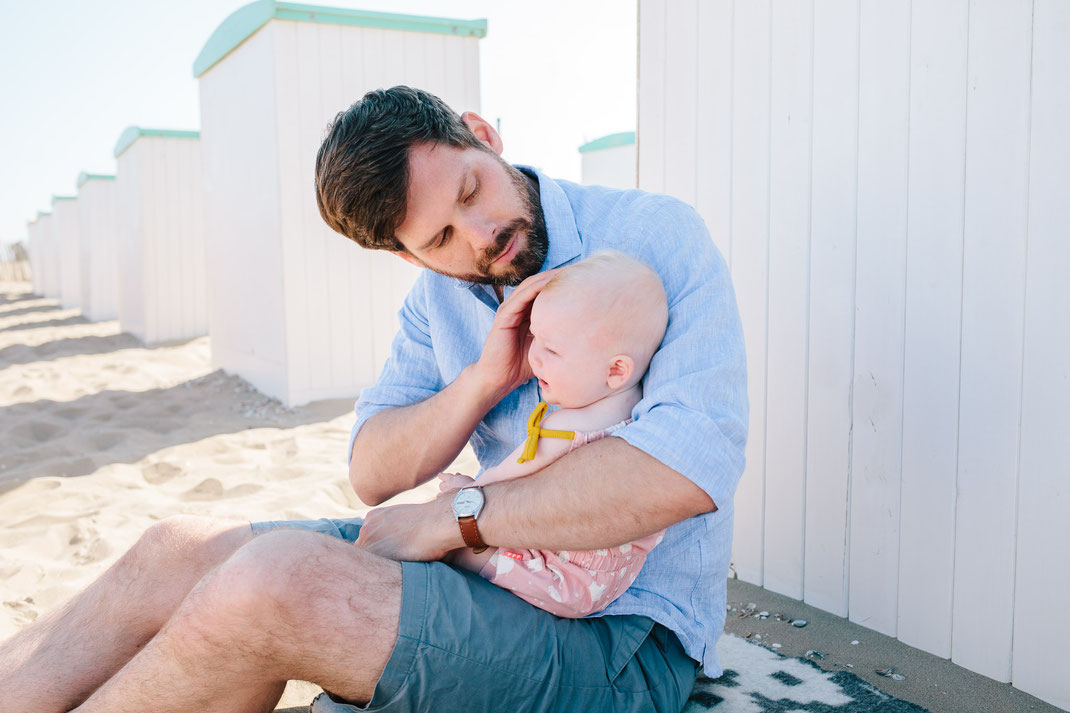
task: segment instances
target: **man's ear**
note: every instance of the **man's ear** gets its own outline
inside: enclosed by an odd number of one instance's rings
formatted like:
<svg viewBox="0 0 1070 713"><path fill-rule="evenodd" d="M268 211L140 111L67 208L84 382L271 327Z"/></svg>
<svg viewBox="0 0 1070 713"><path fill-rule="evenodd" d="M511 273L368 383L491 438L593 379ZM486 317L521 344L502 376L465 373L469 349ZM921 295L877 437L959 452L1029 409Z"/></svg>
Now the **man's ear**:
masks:
<svg viewBox="0 0 1070 713"><path fill-rule="evenodd" d="M614 391L626 385L632 377L634 370L634 361L630 356L624 355L616 355L611 361L607 378L607 386Z"/></svg>
<svg viewBox="0 0 1070 713"><path fill-rule="evenodd" d="M392 254L404 260L414 266L420 268L425 267L424 263L414 256L407 252L403 251L388 251Z"/></svg>
<svg viewBox="0 0 1070 713"><path fill-rule="evenodd" d="M498 133L492 125L473 112L466 112L461 115L461 119L475 135L479 140L486 144L500 156L503 150L503 143Z"/></svg>

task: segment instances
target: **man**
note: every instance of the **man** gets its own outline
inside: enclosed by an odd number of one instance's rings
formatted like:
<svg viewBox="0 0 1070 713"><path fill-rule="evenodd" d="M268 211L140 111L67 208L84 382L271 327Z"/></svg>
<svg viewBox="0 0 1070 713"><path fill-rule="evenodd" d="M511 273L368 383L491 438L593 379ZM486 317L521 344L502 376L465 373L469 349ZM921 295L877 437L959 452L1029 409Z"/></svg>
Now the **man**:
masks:
<svg viewBox="0 0 1070 713"><path fill-rule="evenodd" d="M154 527L86 592L0 647L0 685L6 705L17 711L270 711L288 679L312 680L330 692L315 701L313 711L458 709L477 711L680 710L699 666L718 676L714 644L723 626L734 487L742 470L747 418L742 336L727 269L694 211L667 196L576 186L501 161L502 141L491 126L471 112L459 118L434 96L402 86L369 94L335 120L317 158L317 199L327 224L365 247L384 249L426 269L405 301L392 355L376 385L362 393L351 440L350 480L361 499L373 505L435 477L470 440L483 464L497 463L520 440L538 392L526 363L527 315L532 301L555 269L607 246L631 253L659 271L669 300L671 323L651 364L633 423L613 437L587 445L531 477L448 493L429 503L375 509L361 520L253 524L176 517ZM583 619L560 619L479 578L438 561L448 550L480 544L561 550L609 548L669 527L632 587L602 613Z"/></svg>

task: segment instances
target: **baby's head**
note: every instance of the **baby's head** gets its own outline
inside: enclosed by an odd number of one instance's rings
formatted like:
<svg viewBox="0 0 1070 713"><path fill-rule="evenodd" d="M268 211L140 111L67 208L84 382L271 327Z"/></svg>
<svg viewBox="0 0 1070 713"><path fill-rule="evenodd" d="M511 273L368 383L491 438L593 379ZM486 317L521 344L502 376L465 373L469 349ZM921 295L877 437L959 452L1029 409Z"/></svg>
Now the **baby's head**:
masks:
<svg viewBox="0 0 1070 713"><path fill-rule="evenodd" d="M539 382L543 400L567 408L580 408L637 384L645 372L664 335L668 319L666 296L658 275L645 264L617 251L606 250L595 253L585 260L563 269L542 290L533 303L530 322L533 339L529 352L529 362Z"/></svg>

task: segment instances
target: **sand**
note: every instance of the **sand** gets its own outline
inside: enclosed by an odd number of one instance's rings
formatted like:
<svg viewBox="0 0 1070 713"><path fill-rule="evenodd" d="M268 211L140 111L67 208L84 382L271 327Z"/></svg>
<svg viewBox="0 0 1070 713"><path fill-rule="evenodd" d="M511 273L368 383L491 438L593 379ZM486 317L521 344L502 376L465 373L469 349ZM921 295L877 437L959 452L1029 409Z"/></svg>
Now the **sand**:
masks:
<svg viewBox="0 0 1070 713"><path fill-rule="evenodd" d="M151 523L178 513L257 520L356 516L368 510L348 485L345 452L352 420L352 399L320 402L292 410L263 395L237 376L211 370L208 337L147 348L130 335L121 333L116 321L91 323L52 300L33 296L26 283L0 283L0 552L0 641L76 594L115 561ZM317 689L308 685L290 685L279 707L306 704ZM437 489L433 482L395 501L414 502L432 499ZM467 449L450 469L475 473L475 457Z"/></svg>

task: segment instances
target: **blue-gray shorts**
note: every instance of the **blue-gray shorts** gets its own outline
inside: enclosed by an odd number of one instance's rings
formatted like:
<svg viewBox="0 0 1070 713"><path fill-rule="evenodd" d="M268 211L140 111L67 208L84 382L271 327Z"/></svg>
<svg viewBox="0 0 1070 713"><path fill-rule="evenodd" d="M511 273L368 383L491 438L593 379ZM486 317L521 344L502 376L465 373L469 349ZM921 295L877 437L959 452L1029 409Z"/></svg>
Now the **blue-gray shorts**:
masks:
<svg viewBox="0 0 1070 713"><path fill-rule="evenodd" d="M641 712L678 713L685 704L695 681L698 664L686 654L674 633L646 617L635 615L574 619L558 618L469 572L458 570L440 562L402 562L402 605L397 642L367 708L348 704L323 693L312 705L313 713L351 713L355 711L410 711L463 710L470 713L533 712ZM362 519L324 520L254 522L254 534L284 527L322 532L351 542L357 539Z"/></svg>

